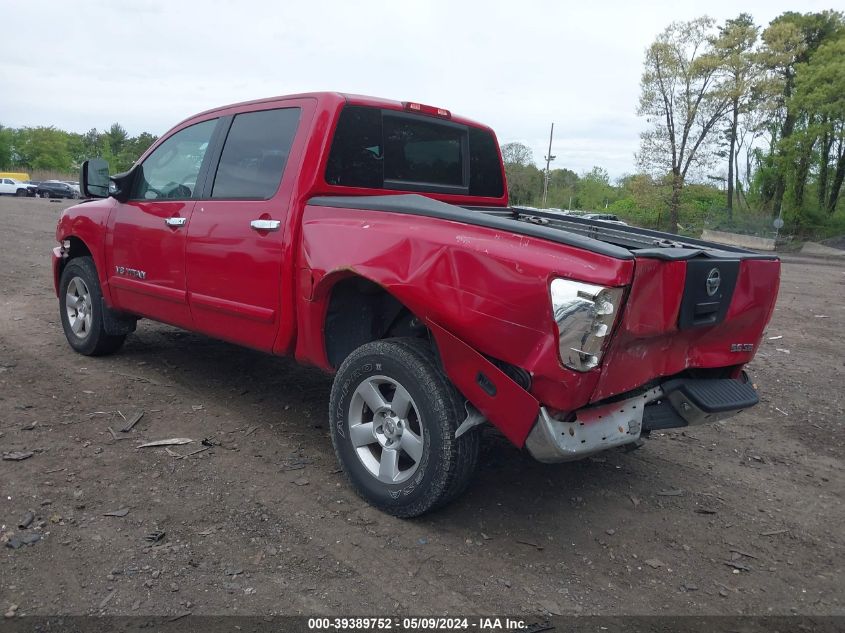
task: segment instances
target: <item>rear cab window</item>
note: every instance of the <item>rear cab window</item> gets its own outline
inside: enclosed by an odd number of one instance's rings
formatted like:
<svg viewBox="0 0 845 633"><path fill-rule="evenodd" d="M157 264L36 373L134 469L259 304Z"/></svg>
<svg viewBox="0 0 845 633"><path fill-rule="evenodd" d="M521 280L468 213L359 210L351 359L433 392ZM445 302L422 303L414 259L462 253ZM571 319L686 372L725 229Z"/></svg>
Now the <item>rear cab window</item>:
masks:
<svg viewBox="0 0 845 633"><path fill-rule="evenodd" d="M501 197L505 191L497 145L492 133L486 130L434 117L366 106L345 106L340 115L328 159L325 178L328 185L488 197Z"/></svg>

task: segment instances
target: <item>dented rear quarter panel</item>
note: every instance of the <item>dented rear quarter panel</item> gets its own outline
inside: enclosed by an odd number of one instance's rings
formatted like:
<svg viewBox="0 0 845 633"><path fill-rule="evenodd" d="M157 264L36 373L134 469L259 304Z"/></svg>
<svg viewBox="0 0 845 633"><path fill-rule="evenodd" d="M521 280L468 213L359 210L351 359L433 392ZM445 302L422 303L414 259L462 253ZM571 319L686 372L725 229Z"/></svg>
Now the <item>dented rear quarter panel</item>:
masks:
<svg viewBox="0 0 845 633"><path fill-rule="evenodd" d="M587 404L600 372L579 373L563 368L558 358L556 331L549 298L549 279L557 276L611 286L627 285L633 273L633 260L622 260L574 247L494 229L433 218L378 211L367 211L306 205L302 218L300 247L297 265L302 297L298 304L299 339L296 352L299 359L330 370L325 354L322 329L332 285L350 275L358 275L379 284L421 319L432 321L482 353L529 370L533 376L532 394L541 402L562 410L571 410Z"/></svg>

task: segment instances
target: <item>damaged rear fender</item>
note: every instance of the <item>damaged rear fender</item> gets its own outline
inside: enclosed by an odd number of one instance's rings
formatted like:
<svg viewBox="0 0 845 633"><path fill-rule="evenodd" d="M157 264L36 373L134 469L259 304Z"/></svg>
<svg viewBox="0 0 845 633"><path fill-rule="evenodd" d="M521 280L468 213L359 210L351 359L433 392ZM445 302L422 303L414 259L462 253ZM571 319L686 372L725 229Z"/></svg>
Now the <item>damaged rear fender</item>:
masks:
<svg viewBox="0 0 845 633"><path fill-rule="evenodd" d="M484 356L439 325L430 320L425 323L433 336L444 371L456 387L464 396L474 406L516 446L522 447L539 413L540 403L526 390Z"/></svg>

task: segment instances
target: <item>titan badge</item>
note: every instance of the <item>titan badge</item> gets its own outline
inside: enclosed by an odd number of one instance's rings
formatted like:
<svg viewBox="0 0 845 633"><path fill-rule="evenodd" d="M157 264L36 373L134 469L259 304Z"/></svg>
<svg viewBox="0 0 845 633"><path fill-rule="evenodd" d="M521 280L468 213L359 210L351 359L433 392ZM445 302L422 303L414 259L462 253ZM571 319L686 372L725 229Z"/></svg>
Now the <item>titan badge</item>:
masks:
<svg viewBox="0 0 845 633"><path fill-rule="evenodd" d="M146 278L146 272L141 270L136 269L122 266L115 266L116 274L137 278L142 280Z"/></svg>

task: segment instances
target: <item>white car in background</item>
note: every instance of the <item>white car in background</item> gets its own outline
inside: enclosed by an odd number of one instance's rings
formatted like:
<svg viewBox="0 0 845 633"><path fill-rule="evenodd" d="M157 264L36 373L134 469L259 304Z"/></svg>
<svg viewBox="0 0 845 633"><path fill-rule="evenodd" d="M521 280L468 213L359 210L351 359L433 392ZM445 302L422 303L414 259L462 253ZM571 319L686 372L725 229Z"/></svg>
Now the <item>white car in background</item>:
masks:
<svg viewBox="0 0 845 633"><path fill-rule="evenodd" d="M0 195L10 195L22 197L29 196L34 196L36 188L32 186L12 178L4 178L0 178Z"/></svg>

